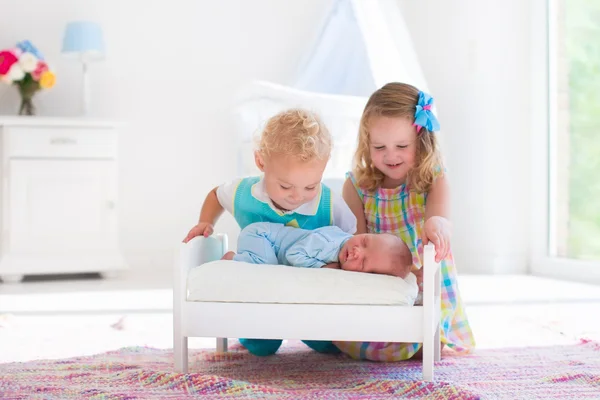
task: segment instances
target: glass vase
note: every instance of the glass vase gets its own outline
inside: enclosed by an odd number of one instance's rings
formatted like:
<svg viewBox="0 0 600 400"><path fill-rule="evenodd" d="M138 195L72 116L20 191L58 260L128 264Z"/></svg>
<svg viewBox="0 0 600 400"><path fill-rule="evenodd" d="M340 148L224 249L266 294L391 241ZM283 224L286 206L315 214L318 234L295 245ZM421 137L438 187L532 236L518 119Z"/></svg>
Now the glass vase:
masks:
<svg viewBox="0 0 600 400"><path fill-rule="evenodd" d="M31 116L35 115L35 107L33 103L33 98L31 97L21 97L21 102L19 110L19 115Z"/></svg>
<svg viewBox="0 0 600 400"><path fill-rule="evenodd" d="M39 83L31 79L24 79L23 81L16 83L20 96L21 101L18 115L32 116L35 115L36 111L33 101L34 96L40 88Z"/></svg>

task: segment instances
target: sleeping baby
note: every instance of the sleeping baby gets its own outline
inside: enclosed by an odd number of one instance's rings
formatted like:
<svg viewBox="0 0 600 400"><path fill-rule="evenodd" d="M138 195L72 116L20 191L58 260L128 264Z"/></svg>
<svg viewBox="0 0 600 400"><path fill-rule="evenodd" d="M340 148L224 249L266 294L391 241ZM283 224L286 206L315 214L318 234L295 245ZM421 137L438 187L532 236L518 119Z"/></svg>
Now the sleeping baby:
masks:
<svg viewBox="0 0 600 400"><path fill-rule="evenodd" d="M412 255L405 243L397 236L389 234L366 234L352 235L345 232L336 226L328 226L310 230L286 226L276 223L259 222L251 224L242 230L239 236L237 253L229 252L222 259L241 261L256 264L264 264L285 265L309 268L335 268L352 271L383 274L406 278L411 271L412 263Z"/></svg>

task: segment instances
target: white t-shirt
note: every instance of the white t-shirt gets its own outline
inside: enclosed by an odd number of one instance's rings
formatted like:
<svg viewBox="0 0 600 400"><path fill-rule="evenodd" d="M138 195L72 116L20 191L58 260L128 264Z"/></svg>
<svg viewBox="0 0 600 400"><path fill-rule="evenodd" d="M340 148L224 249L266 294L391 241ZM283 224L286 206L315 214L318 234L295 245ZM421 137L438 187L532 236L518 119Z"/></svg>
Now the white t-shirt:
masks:
<svg viewBox="0 0 600 400"><path fill-rule="evenodd" d="M332 208L332 225L337 226L345 232L352 234L356 233L357 225L356 217L342 198L331 190ZM218 200L222 207L230 213L233 213L233 207L235 191L242 179L237 179L233 181L222 185L218 187L216 192ZM275 207L272 201L267 194L265 189L264 180L261 178L256 184L252 186L251 193L253 197L260 201L269 205L275 211L280 212L282 211ZM314 199L307 203L301 205L294 210L284 212L287 214L292 213L296 213L309 216L316 214L320 197L318 194Z"/></svg>

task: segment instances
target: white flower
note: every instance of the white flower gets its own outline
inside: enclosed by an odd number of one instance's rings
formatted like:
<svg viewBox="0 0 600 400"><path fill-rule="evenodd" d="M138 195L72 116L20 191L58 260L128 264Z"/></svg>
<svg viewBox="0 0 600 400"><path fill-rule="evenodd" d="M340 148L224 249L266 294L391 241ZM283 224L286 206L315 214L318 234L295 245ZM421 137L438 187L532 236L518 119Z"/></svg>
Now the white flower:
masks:
<svg viewBox="0 0 600 400"><path fill-rule="evenodd" d="M25 73L29 73L34 71L36 68L38 63L38 59L34 54L27 52L24 53L19 56L19 63L22 69Z"/></svg>
<svg viewBox="0 0 600 400"><path fill-rule="evenodd" d="M25 76L25 73L19 63L14 63L9 70L7 75L8 77L11 81L18 81L22 80Z"/></svg>

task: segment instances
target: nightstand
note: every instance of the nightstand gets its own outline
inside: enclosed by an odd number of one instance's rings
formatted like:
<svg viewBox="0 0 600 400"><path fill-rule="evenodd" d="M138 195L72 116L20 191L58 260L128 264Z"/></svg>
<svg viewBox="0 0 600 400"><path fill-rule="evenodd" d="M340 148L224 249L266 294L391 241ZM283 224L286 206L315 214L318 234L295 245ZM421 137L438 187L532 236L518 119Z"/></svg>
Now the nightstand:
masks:
<svg viewBox="0 0 600 400"><path fill-rule="evenodd" d="M118 141L117 124L81 119L30 117L0 117L1 174L2 178L1 195L0 278L5 282L19 282L24 275L95 272L112 275L117 271L125 269L126 265L119 248L118 231L118 178L117 157Z"/></svg>

